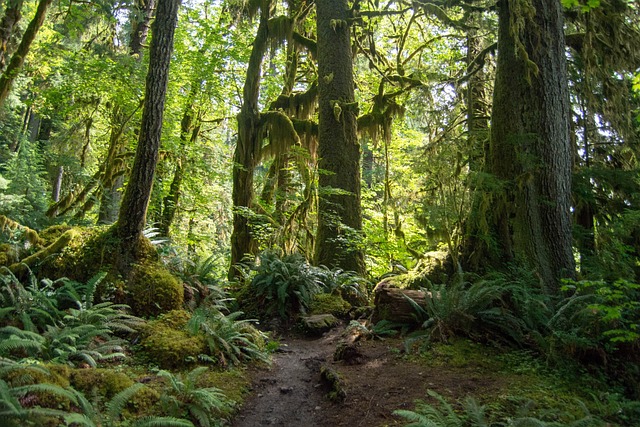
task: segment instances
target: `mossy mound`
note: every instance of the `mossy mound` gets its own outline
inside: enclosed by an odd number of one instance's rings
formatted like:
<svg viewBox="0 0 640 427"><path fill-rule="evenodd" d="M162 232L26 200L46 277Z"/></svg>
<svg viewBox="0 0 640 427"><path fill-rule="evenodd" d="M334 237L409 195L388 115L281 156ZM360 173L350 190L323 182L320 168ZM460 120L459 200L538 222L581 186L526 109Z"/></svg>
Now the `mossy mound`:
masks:
<svg viewBox="0 0 640 427"><path fill-rule="evenodd" d="M140 346L148 360L165 369L172 369L186 366L194 362L199 355L207 352L205 339L201 336L195 336L186 331L185 326L191 316L187 311L175 310L163 315L157 320L149 322L143 329L143 334Z"/></svg>
<svg viewBox="0 0 640 427"><path fill-rule="evenodd" d="M184 289L182 283L166 269L162 266L156 263L134 264L127 286L129 295L127 301L135 315L143 317L157 316L163 313L182 308L184 300Z"/></svg>
<svg viewBox="0 0 640 427"><path fill-rule="evenodd" d="M99 396L107 399L111 398L121 391L134 384L133 380L123 373L108 369L95 368L93 369L75 369L71 372L70 379L74 388L82 392L87 396L91 396L95 393Z"/></svg>
<svg viewBox="0 0 640 427"><path fill-rule="evenodd" d="M51 365L49 364L39 365L27 366L8 370L1 378L13 387L17 387L36 384L49 384L57 386L64 389L68 388L70 384L69 378L70 368L65 365ZM25 399L29 399L32 405L38 405L47 408L69 410L71 403L68 399L56 393L42 391L38 391L29 394Z"/></svg>
<svg viewBox="0 0 640 427"><path fill-rule="evenodd" d="M339 318L346 318L352 306L346 301L343 298L339 293L323 293L314 295L313 299L310 305L310 314L331 314Z"/></svg>
<svg viewBox="0 0 640 427"><path fill-rule="evenodd" d="M72 371L70 377L72 386L77 390L82 392L86 397L95 396L101 402L107 402L122 391L136 383L125 373L107 369L95 368L97 369L76 369ZM160 399L160 395L158 391L148 387L143 387L134 394L125 407L125 416L133 414L137 416L144 415L151 415Z"/></svg>

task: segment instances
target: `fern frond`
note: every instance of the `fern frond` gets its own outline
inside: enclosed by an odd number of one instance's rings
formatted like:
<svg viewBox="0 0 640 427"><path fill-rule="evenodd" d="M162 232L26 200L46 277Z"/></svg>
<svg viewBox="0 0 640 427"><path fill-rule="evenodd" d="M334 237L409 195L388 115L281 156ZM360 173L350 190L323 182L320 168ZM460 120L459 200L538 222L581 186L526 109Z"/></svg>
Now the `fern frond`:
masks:
<svg viewBox="0 0 640 427"><path fill-rule="evenodd" d="M144 385L140 383L136 383L123 390L116 394L106 405L107 412L106 413L108 417L112 420L117 420L122 412L125 405L126 405L133 395L135 395Z"/></svg>
<svg viewBox="0 0 640 427"><path fill-rule="evenodd" d="M173 417L145 417L134 421L131 427L194 427L194 424L190 421L185 419L181 419Z"/></svg>

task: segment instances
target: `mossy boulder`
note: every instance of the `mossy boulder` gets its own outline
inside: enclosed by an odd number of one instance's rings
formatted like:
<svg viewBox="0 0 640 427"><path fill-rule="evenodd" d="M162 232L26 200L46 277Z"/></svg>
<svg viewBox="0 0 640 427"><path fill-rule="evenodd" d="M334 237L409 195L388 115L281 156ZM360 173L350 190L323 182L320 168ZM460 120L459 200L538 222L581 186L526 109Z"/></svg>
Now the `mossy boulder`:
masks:
<svg viewBox="0 0 640 427"><path fill-rule="evenodd" d="M127 301L136 316L146 317L157 316L163 313L182 308L184 300L184 289L182 283L165 268L157 263L148 262L134 265L127 285L128 293Z"/></svg>
<svg viewBox="0 0 640 427"><path fill-rule="evenodd" d="M199 355L208 352L204 337L199 335L195 336L189 333L185 328L186 324L191 316L188 312L181 310L175 310L161 316L156 320L147 323L143 329L142 339L140 345L146 357L152 362L165 369L174 369L193 363Z"/></svg>
<svg viewBox="0 0 640 427"><path fill-rule="evenodd" d="M310 314L331 314L340 318L346 318L352 306L346 301L343 298L339 293L324 293L320 294L316 294L313 299L310 305Z"/></svg>
<svg viewBox="0 0 640 427"><path fill-rule="evenodd" d="M302 326L305 331L311 335L319 335L330 330L339 324L340 322L336 317L331 314L319 314L317 315L307 316L300 319Z"/></svg>

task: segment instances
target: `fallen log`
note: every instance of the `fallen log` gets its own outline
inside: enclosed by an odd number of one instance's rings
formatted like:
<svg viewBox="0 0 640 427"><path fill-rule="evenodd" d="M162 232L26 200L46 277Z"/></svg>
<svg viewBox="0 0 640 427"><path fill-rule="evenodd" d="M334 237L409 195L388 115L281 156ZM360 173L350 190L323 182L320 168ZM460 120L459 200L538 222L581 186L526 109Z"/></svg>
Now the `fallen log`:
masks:
<svg viewBox="0 0 640 427"><path fill-rule="evenodd" d="M376 286L374 293L374 308L371 320L374 325L381 320L386 320L395 323L413 324L417 323L415 315L415 309L407 297L412 300L421 307L426 307L426 298L432 298L431 292L416 290L401 289L394 286L388 282L382 282Z"/></svg>

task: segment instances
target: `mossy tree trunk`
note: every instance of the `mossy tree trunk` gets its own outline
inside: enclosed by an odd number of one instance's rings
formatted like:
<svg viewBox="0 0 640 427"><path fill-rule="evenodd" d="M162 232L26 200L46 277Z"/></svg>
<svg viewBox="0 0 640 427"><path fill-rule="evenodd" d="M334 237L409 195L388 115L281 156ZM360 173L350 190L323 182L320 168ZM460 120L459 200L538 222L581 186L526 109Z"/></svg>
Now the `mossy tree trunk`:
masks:
<svg viewBox="0 0 640 427"><path fill-rule="evenodd" d="M146 219L147 210L152 188L155 171L158 159L165 100L168 82L169 65L173 48L173 42L180 0L159 0L156 18L152 27L153 37L150 49L150 60L146 83L145 95L141 125L135 159L119 212L119 216L115 228L115 234L120 238L123 252L125 254L131 253L142 234Z"/></svg>
<svg viewBox="0 0 640 427"><path fill-rule="evenodd" d="M489 153L489 125L490 107L487 95L487 77L484 67L484 60L478 61L478 57L483 51L482 38L477 27L470 27L467 32L467 72L469 76L465 93L467 124L467 136L469 155L469 170L473 173L480 173L487 172L486 160ZM459 260L464 268L474 271L480 271L485 260L485 251L478 248L483 245L482 238L486 214L483 195L481 191L473 193L471 215L465 219L464 227L465 233L459 249ZM471 24L476 25L478 21L476 12L471 18Z"/></svg>
<svg viewBox="0 0 640 427"><path fill-rule="evenodd" d="M36 12L33 18L30 22L17 49L13 55L5 71L0 78L0 106L1 108L10 92L12 84L23 65L26 57L30 50L31 45L44 22L48 8L53 0L40 0L37 7Z"/></svg>
<svg viewBox="0 0 640 427"><path fill-rule="evenodd" d="M318 153L319 157L319 191L318 224L315 251L315 263L332 267L339 267L363 274L365 269L362 249L359 242L362 223L360 199L360 147L357 137L357 107L354 101L354 89L352 55L349 23L349 9L346 0L322 0L316 3L317 10L319 117Z"/></svg>
<svg viewBox="0 0 640 427"><path fill-rule="evenodd" d="M268 44L268 22L270 11L270 0L263 0L260 12L260 21L250 56L243 92L243 104L237 117L238 129L238 138L234 154L232 199L233 203L233 230L231 238L231 261L228 276L232 280L237 274L236 264L240 262L246 254L255 252L256 246L251 234L250 225L246 214L242 209L249 209L253 203L253 196L254 172L257 162L257 154L261 138L259 130L260 113L258 107L258 102L261 74L261 68Z"/></svg>
<svg viewBox="0 0 640 427"><path fill-rule="evenodd" d="M182 183L185 175L187 162L186 152L188 142L192 145L197 141L200 131L200 125L195 119L197 114L194 108L195 98L197 90L202 82L196 81L193 82L191 91L181 120L180 149L176 159L176 163L173 177L169 191L163 199L163 204L162 213L158 227L160 232L164 236L169 236L172 223L173 223L178 206L182 189Z"/></svg>
<svg viewBox="0 0 640 427"><path fill-rule="evenodd" d="M156 5L156 0L136 0L131 12L131 17L130 21L131 29L129 47L130 54L141 56L143 46L146 41L151 22Z"/></svg>
<svg viewBox="0 0 640 427"><path fill-rule="evenodd" d="M14 33L14 29L21 18L21 11L23 4L23 0L9 0L6 4L5 14L0 22L0 71L4 70L6 65L6 61L8 46Z"/></svg>
<svg viewBox="0 0 640 427"><path fill-rule="evenodd" d="M488 170L500 181L503 191L493 191L491 205L493 233L497 243L494 261L501 265L514 259L534 269L546 291L557 292L560 278L575 276L575 264L572 251L570 204L572 152L569 134L569 104L562 8L558 0L529 0L515 13L511 8L515 0L500 0L499 5L499 39Z"/></svg>

